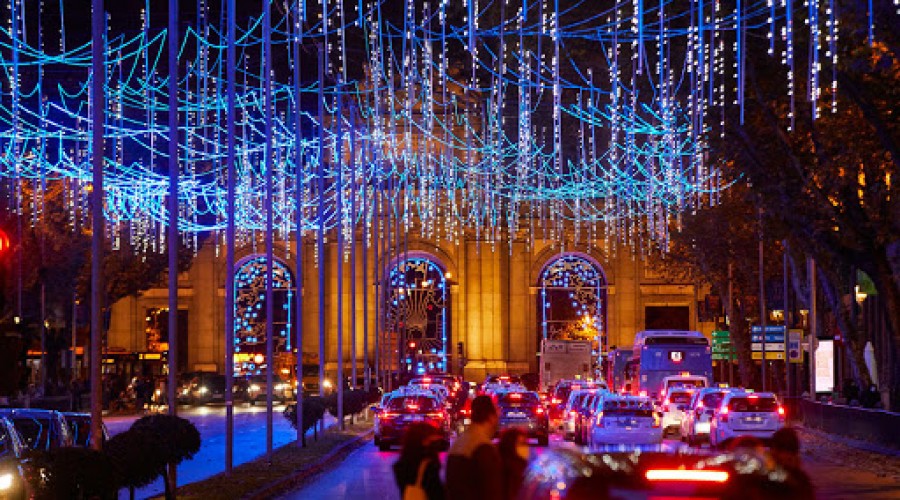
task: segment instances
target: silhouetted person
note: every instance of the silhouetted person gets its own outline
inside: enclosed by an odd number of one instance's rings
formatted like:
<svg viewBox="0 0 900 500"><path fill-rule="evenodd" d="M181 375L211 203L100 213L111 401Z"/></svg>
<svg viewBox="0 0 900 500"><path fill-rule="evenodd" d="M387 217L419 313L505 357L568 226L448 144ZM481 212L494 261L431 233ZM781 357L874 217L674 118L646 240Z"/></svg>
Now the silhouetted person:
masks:
<svg viewBox="0 0 900 500"><path fill-rule="evenodd" d="M444 444L443 439L439 431L430 424L422 423L414 423L409 426L404 434L401 452L398 461L393 464L394 475L402 498L405 498L405 493L408 487L421 487L429 500L443 500L445 496L444 488L441 482L440 475L441 462L438 453Z"/></svg>
<svg viewBox="0 0 900 500"><path fill-rule="evenodd" d="M875 408L881 401L881 396L875 384L871 384L867 390L860 396L860 401L863 407L868 408Z"/></svg>
<svg viewBox="0 0 900 500"><path fill-rule="evenodd" d="M453 443L448 454L446 475L448 498L452 500L495 500L503 497L502 463L498 450L492 443L492 438L496 434L499 422L497 410L489 396L481 395L472 400L472 424Z"/></svg>
<svg viewBox="0 0 900 500"><path fill-rule="evenodd" d="M770 453L772 458L776 463L787 471L789 475L787 483L792 489L792 497L803 500L815 498L814 488L810 477L802 467L800 456L800 441L796 431L788 426L776 431L770 441Z"/></svg>
<svg viewBox="0 0 900 500"><path fill-rule="evenodd" d="M502 431L498 445L498 449L502 461L503 473L504 498L508 500L516 499L524 481L524 476L530 454L528 443L528 436L520 429L513 428Z"/></svg>

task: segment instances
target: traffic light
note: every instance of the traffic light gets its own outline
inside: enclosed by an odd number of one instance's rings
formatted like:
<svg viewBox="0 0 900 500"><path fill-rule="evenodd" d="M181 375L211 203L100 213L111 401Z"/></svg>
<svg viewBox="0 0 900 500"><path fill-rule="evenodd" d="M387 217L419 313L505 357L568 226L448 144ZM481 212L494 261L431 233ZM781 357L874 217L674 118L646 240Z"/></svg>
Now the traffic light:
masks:
<svg viewBox="0 0 900 500"><path fill-rule="evenodd" d="M409 341L408 346L410 350L415 350L417 345L415 341Z"/></svg>

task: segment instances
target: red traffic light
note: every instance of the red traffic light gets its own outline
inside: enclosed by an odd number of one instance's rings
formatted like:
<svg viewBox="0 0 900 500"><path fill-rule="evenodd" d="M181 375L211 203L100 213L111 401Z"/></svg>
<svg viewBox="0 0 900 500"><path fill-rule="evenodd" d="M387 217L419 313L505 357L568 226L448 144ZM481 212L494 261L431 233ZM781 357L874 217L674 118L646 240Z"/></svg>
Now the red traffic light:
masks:
<svg viewBox="0 0 900 500"><path fill-rule="evenodd" d="M416 342L414 341L410 341L408 345L410 349L415 349L416 347Z"/></svg>
<svg viewBox="0 0 900 500"><path fill-rule="evenodd" d="M6 252L10 247L10 242L9 238L5 232L0 228L0 254Z"/></svg>

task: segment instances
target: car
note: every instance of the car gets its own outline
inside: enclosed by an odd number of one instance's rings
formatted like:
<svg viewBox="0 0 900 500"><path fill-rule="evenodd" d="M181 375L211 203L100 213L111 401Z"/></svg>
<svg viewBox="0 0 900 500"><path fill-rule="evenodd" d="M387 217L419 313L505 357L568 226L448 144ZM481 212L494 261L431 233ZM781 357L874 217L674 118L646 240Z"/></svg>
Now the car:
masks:
<svg viewBox="0 0 900 500"><path fill-rule="evenodd" d="M35 484L26 478L38 475L32 473L27 455L28 449L12 422L7 417L0 417L0 498L32 498Z"/></svg>
<svg viewBox="0 0 900 500"><path fill-rule="evenodd" d="M722 447L727 445L729 441L739 436L751 436L762 439L769 439L777 431L785 426L785 410L773 393L729 392L722 400L718 409L710 421L710 447Z"/></svg>
<svg viewBox="0 0 900 500"><path fill-rule="evenodd" d="M497 401L499 424L499 429L518 428L525 432L529 438L537 439L539 446L547 446L549 442L549 422L547 413L537 393L532 391L511 391L499 394Z"/></svg>
<svg viewBox="0 0 900 500"><path fill-rule="evenodd" d="M672 432L680 434L681 430L681 424L694 392L692 389L680 388L671 388L667 393L660 407L662 414L662 426L664 435Z"/></svg>
<svg viewBox="0 0 900 500"><path fill-rule="evenodd" d="M423 422L434 426L442 434L445 445L449 446L450 417L440 400L432 392L394 391L382 406L375 411L374 440L380 451L388 451L392 446L400 443L407 427L414 422Z"/></svg>
<svg viewBox="0 0 900 500"><path fill-rule="evenodd" d="M575 441L580 444L586 444L590 442L590 435L595 415L602 407L602 403L604 399L615 395L605 389L605 385L600 387L582 407L579 411L578 419L576 427L576 432Z"/></svg>
<svg viewBox="0 0 900 500"><path fill-rule="evenodd" d="M617 395L604 399L595 417L591 432L590 445L594 446L612 444L629 444L634 445L659 444L663 439L660 417L652 400L648 397L636 396L621 396Z"/></svg>
<svg viewBox="0 0 900 500"><path fill-rule="evenodd" d="M545 451L531 460L524 473L524 479L517 498L521 500L541 500L551 498L563 500L597 500L613 498L642 499L658 498L673 499L748 499L787 500L812 497L799 471L785 468L756 452L736 453L715 453L691 449L670 451L656 450L636 453L631 449L620 450L584 451L580 449L553 448Z"/></svg>
<svg viewBox="0 0 900 500"><path fill-rule="evenodd" d="M681 439L692 446L697 445L704 441L709 439L710 429L710 422L725 395L735 389L713 387L700 389L694 393L688 407L684 413L681 425Z"/></svg>
<svg viewBox="0 0 900 500"><path fill-rule="evenodd" d="M179 403L186 403L192 405L202 405L216 401L225 401L225 396L226 380L225 376L211 372L190 372L183 375L178 390L177 398Z"/></svg>
<svg viewBox="0 0 900 500"><path fill-rule="evenodd" d="M560 418L560 427L565 441L573 441L575 436L576 424L579 414L579 410L583 401L597 390L593 389L577 389L569 392L569 398L564 407L564 410Z"/></svg>
<svg viewBox="0 0 900 500"><path fill-rule="evenodd" d="M0 409L0 415L9 419L27 447L34 450L52 450L73 445L73 440L69 428L60 412L54 410L32 409L20 409Z"/></svg>
<svg viewBox="0 0 900 500"><path fill-rule="evenodd" d="M551 391L549 411L550 415L550 420L556 424L560 424L562 419L566 418L566 407L572 391L588 388L594 388L594 383L581 380L560 380L555 385Z"/></svg>
<svg viewBox="0 0 900 500"><path fill-rule="evenodd" d="M73 446L86 448L90 446L91 422L91 414L87 413L62 412L62 416L72 436ZM109 435L105 424L101 424L101 430L104 442L109 441Z"/></svg>
<svg viewBox="0 0 900 500"><path fill-rule="evenodd" d="M252 375L246 377L246 381L244 385L246 388L246 398L250 405L267 402L267 375ZM292 383L283 379L277 375L273 375L273 400L285 404L294 398L295 392L294 387Z"/></svg>

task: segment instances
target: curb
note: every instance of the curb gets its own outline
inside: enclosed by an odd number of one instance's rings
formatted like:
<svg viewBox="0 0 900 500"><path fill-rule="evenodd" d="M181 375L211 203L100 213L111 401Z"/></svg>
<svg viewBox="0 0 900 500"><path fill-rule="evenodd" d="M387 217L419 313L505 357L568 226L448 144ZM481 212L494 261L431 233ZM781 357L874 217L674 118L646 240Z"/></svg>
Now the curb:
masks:
<svg viewBox="0 0 900 500"><path fill-rule="evenodd" d="M360 447L372 437L374 430L370 430L356 438L340 445L323 457L317 462L295 472L257 490L244 497L247 500L264 500L299 486L308 479L325 471L333 465L341 461L354 450Z"/></svg>
<svg viewBox="0 0 900 500"><path fill-rule="evenodd" d="M799 425L798 427L811 434L828 441L861 451L883 455L891 457L900 457L900 449L898 449L882 446L871 442L838 435L830 434L816 428L803 425Z"/></svg>

